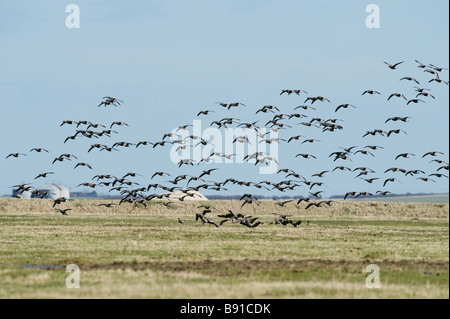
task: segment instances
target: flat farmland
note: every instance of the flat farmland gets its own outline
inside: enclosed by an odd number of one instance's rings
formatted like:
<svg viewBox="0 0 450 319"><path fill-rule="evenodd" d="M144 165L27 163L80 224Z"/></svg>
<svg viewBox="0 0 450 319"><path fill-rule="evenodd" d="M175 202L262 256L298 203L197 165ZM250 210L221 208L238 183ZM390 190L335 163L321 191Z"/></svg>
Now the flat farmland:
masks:
<svg viewBox="0 0 450 319"><path fill-rule="evenodd" d="M103 201L74 201L57 207L74 209L64 216L52 208L52 201L0 199L0 298L449 298L449 204L440 204L353 202L336 202L330 207L305 209L305 204L290 203L283 209L270 200L241 208L242 202L213 201L205 203L177 202L168 207L152 201L147 208L126 204L110 208L98 207ZM254 229L226 221L221 228L195 221L195 215L202 212L201 204L211 205L213 212L207 216L217 222L224 219L216 216L232 212L257 217L264 223ZM75 264L80 267L80 289L66 289L66 265ZM380 289L367 289L366 284L366 266L375 264L380 269ZM273 219L282 214L294 221L303 221L299 227L275 225ZM187 221L180 225L178 218Z"/></svg>

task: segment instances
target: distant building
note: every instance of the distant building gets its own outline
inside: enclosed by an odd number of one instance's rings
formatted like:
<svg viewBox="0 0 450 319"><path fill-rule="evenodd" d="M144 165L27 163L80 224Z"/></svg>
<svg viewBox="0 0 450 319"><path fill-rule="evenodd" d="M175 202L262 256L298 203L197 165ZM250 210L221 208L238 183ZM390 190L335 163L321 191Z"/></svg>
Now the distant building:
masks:
<svg viewBox="0 0 450 319"><path fill-rule="evenodd" d="M60 190L60 197L64 197L70 199L71 193L70 194L70 189L62 185L56 185Z"/></svg>

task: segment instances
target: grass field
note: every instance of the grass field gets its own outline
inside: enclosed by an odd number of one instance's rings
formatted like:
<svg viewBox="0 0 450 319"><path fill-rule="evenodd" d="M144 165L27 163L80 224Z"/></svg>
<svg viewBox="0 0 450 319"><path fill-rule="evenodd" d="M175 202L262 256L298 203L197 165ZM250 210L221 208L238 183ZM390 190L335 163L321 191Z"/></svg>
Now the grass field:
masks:
<svg viewBox="0 0 450 319"><path fill-rule="evenodd" d="M314 208L308 211L291 203L285 208L278 207L272 202L262 202L260 206L246 206L241 211L239 202L208 202L221 213L231 209L235 212L259 217L266 223L255 229L229 223L220 228L195 222L194 217L200 203L176 203L171 209L153 202L148 209L125 205L110 209L97 207L99 201L75 201L60 207L75 209L65 217L53 210L50 201L0 199L0 298L338 298L449 298L449 204L442 204L339 202L328 208ZM81 270L81 289L68 289L65 285L66 276L65 267L69 264L78 264ZM380 268L381 289L366 289L366 265L375 264ZM292 215L290 219L305 221L299 228L270 225L277 213ZM32 268L41 265L52 265L50 269ZM186 224L178 224L177 217L186 219ZM215 213L210 218L219 221Z"/></svg>

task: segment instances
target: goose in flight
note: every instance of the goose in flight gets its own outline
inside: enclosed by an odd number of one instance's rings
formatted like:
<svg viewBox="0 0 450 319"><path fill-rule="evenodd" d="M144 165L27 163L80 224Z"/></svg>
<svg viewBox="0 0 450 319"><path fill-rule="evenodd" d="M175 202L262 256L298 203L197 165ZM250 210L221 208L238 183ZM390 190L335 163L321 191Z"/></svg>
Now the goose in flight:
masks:
<svg viewBox="0 0 450 319"><path fill-rule="evenodd" d="M26 154L18 153L13 153L9 154L6 158L7 159L11 157L17 158L21 156L27 156Z"/></svg>
<svg viewBox="0 0 450 319"><path fill-rule="evenodd" d="M296 177L294 178L306 180L303 176L294 172L290 172L292 173L287 174L286 178L290 177L291 176Z"/></svg>
<svg viewBox="0 0 450 319"><path fill-rule="evenodd" d="M110 152L114 151L118 151L116 148L104 146L100 149L100 152L105 151Z"/></svg>
<svg viewBox="0 0 450 319"><path fill-rule="evenodd" d="M200 111L197 115L198 118L200 115L207 115L205 116L210 115L208 114L215 112L210 110L206 110L204 111Z"/></svg>
<svg viewBox="0 0 450 319"><path fill-rule="evenodd" d="M406 102L407 100L407 98L402 94L398 93L394 93L390 95L388 99L388 102L391 98L396 97L403 98Z"/></svg>
<svg viewBox="0 0 450 319"><path fill-rule="evenodd" d="M434 69L432 70L436 70L438 72L442 72L444 70L448 70L448 68L444 68L438 67L432 64L428 65Z"/></svg>
<svg viewBox="0 0 450 319"><path fill-rule="evenodd" d="M433 152L429 152L425 154L424 154L422 158L424 158L428 156L436 157L438 155L445 155L444 153L436 151L431 151Z"/></svg>
<svg viewBox="0 0 450 319"><path fill-rule="evenodd" d="M322 172L312 175L312 177L314 177L323 178L326 173L329 173L329 171L322 171Z"/></svg>
<svg viewBox="0 0 450 319"><path fill-rule="evenodd" d="M188 127L192 127L194 125L182 125L184 126L179 126L176 131L177 132L181 130L188 131Z"/></svg>
<svg viewBox="0 0 450 319"><path fill-rule="evenodd" d="M360 153L364 155L372 155L370 156L374 157L376 156L372 153L368 151L364 150L359 150L354 153L355 155L359 153Z"/></svg>
<svg viewBox="0 0 450 319"><path fill-rule="evenodd" d="M113 105L117 107L117 106L122 105L120 104L124 102L120 100L120 99L108 96L102 98L105 100L101 102L98 106L99 107L103 105L106 107L106 106Z"/></svg>
<svg viewBox="0 0 450 319"><path fill-rule="evenodd" d="M92 183L82 183L77 186L77 187L84 186L82 187L96 188L97 186L96 184Z"/></svg>
<svg viewBox="0 0 450 319"><path fill-rule="evenodd" d="M351 160L349 161L353 162L349 156L349 154L348 153L340 152L336 152L336 153L334 161L335 162L340 159L343 160Z"/></svg>
<svg viewBox="0 0 450 319"><path fill-rule="evenodd" d="M316 110L314 107L305 105L300 105L302 106L297 106L299 107L294 108L294 111L298 109L309 110L307 109Z"/></svg>
<svg viewBox="0 0 450 319"><path fill-rule="evenodd" d="M68 125L78 125L79 123L75 121L70 120L66 120L62 122L60 126L61 127L67 124Z"/></svg>
<svg viewBox="0 0 450 319"><path fill-rule="evenodd" d="M153 144L153 148L155 148L159 146L164 147L169 144L174 144L171 142L165 141L161 141Z"/></svg>
<svg viewBox="0 0 450 319"><path fill-rule="evenodd" d="M281 207L286 207L287 204L294 201L295 200L289 200L285 201L277 201L275 204Z"/></svg>
<svg viewBox="0 0 450 319"><path fill-rule="evenodd" d="M278 108L278 107L271 105L267 105L257 111L255 114L257 114L261 112L266 113L270 112L274 113L273 109L274 110L277 110L279 113L280 111Z"/></svg>
<svg viewBox="0 0 450 319"><path fill-rule="evenodd" d="M337 170L346 171L350 171L352 170L348 167L342 166L337 166L337 167L333 169L333 172Z"/></svg>
<svg viewBox="0 0 450 319"><path fill-rule="evenodd" d="M418 104L420 102L425 103L425 101L418 99L413 99L409 101L408 101L407 105L409 105L411 103Z"/></svg>
<svg viewBox="0 0 450 319"><path fill-rule="evenodd" d="M280 96L284 94L288 94L289 95L293 94L300 95L301 93L305 93L307 94L309 93L303 90L282 90L282 91L280 95Z"/></svg>
<svg viewBox="0 0 450 319"><path fill-rule="evenodd" d="M357 148L359 146L354 146L346 148L342 147L339 147L344 150L345 153L351 153L353 149ZM336 154L337 153L332 153L330 156L330 157Z"/></svg>
<svg viewBox="0 0 450 319"><path fill-rule="evenodd" d="M118 121L117 122L113 122L110 126L110 129L112 129L112 127L116 125L117 126L125 126L129 127L129 125L127 123Z"/></svg>
<svg viewBox="0 0 450 319"><path fill-rule="evenodd" d="M143 176L141 175L133 172L129 172L123 176L122 179L125 179L127 177L132 177Z"/></svg>
<svg viewBox="0 0 450 319"><path fill-rule="evenodd" d="M394 129L396 130L391 130L388 132L387 133L387 137L389 137L393 134L398 134L402 133L407 134L407 132L403 130L399 129Z"/></svg>
<svg viewBox="0 0 450 319"><path fill-rule="evenodd" d="M47 178L49 174L50 175L54 174L54 172L46 172L48 173L43 173L39 174L36 178L35 176L35 179L43 178Z"/></svg>
<svg viewBox="0 0 450 319"><path fill-rule="evenodd" d="M100 127L105 128L106 128L104 125L100 124L96 124L90 123L86 129L87 130L91 129L89 128L94 128L96 129Z"/></svg>
<svg viewBox="0 0 450 319"><path fill-rule="evenodd" d="M344 199L345 200L350 196L356 197L357 193L358 192L349 192L345 194Z"/></svg>
<svg viewBox="0 0 450 319"><path fill-rule="evenodd" d="M99 204L98 207L113 208L111 207L116 206L116 204L112 203L101 203L103 204Z"/></svg>
<svg viewBox="0 0 450 319"><path fill-rule="evenodd" d="M289 119L296 118L300 119L303 118L308 117L302 114L296 113L292 113L294 114L290 114L288 115Z"/></svg>
<svg viewBox="0 0 450 319"><path fill-rule="evenodd" d="M71 140L75 140L77 138L77 134L72 136L67 137L64 141L64 144L68 142L67 141Z"/></svg>
<svg viewBox="0 0 450 319"><path fill-rule="evenodd" d="M413 156L417 156L415 154L409 153L401 153L403 154L398 154L400 155L396 156L395 160L398 160L400 158L409 158Z"/></svg>
<svg viewBox="0 0 450 319"><path fill-rule="evenodd" d="M425 92L421 92L423 93L418 93L416 97L417 99L419 96L430 97L434 99L436 99L435 96L432 95L432 94Z"/></svg>
<svg viewBox="0 0 450 319"><path fill-rule="evenodd" d="M368 176L369 172L367 171L361 171L355 178L355 179L362 176Z"/></svg>
<svg viewBox="0 0 450 319"><path fill-rule="evenodd" d="M56 162L62 162L66 160L67 160L71 161L71 157L64 156L64 154L54 159L52 163L53 165Z"/></svg>
<svg viewBox="0 0 450 319"><path fill-rule="evenodd" d="M414 61L419 64L418 67L419 68L420 68L424 69L428 66L424 64L417 60Z"/></svg>
<svg viewBox="0 0 450 319"><path fill-rule="evenodd" d="M258 121L251 123L242 123L237 126L240 127L244 127L248 129L255 129L256 131L261 128L257 126Z"/></svg>
<svg viewBox="0 0 450 319"><path fill-rule="evenodd" d="M410 77L404 77L400 79L400 81L405 80L412 81L418 84L419 86L420 84L420 82L414 78Z"/></svg>
<svg viewBox="0 0 450 319"><path fill-rule="evenodd" d="M426 91L430 91L430 89L422 88L415 86L416 91L415 89L415 91L420 93L424 93Z"/></svg>
<svg viewBox="0 0 450 319"><path fill-rule="evenodd" d="M43 148L34 148L30 150L30 152L34 152L32 151L40 153L44 152L49 153L49 151Z"/></svg>
<svg viewBox="0 0 450 319"><path fill-rule="evenodd" d="M183 159L178 162L178 167L180 167L184 165L187 165L194 166L194 164L193 160L187 159Z"/></svg>
<svg viewBox="0 0 450 319"><path fill-rule="evenodd" d="M290 137L287 143L289 143L294 140L298 141L304 136L300 135L295 136L291 137Z"/></svg>
<svg viewBox="0 0 450 319"><path fill-rule="evenodd" d="M308 143L312 144L317 142L321 142L321 140L313 139L307 139L305 140L300 144L303 144Z"/></svg>
<svg viewBox="0 0 450 319"><path fill-rule="evenodd" d="M435 173L433 174L428 175L431 177L433 176L439 178L447 178L448 180L449 176L443 174Z"/></svg>
<svg viewBox="0 0 450 319"><path fill-rule="evenodd" d="M393 168L395 167L387 169L384 173L385 173L385 174L389 172L400 172L405 174L408 172L404 169L398 168Z"/></svg>
<svg viewBox="0 0 450 319"><path fill-rule="evenodd" d="M164 134L164 135L162 139L163 141L167 138L179 138L182 136L172 133L168 133Z"/></svg>
<svg viewBox="0 0 450 319"><path fill-rule="evenodd" d="M217 169L212 169L204 171L202 173L198 178L203 178L201 177L208 175L209 177L212 173L213 172L219 170Z"/></svg>
<svg viewBox="0 0 450 319"><path fill-rule="evenodd" d="M426 182L432 182L436 183L436 181L430 178L423 177L420 177L416 179L419 180Z"/></svg>
<svg viewBox="0 0 450 319"><path fill-rule="evenodd" d="M448 87L449 83L448 81L445 81L439 78L434 78L430 80L429 83L433 82L442 83L446 84Z"/></svg>
<svg viewBox="0 0 450 319"><path fill-rule="evenodd" d="M388 178L390 179L386 179L383 184L383 188L384 187L388 184L387 183L391 182L395 182L396 181L400 182L398 179L394 178Z"/></svg>
<svg viewBox="0 0 450 319"><path fill-rule="evenodd" d="M89 153L94 149L101 149L107 147L106 145L98 144L94 144L89 148L88 153Z"/></svg>
<svg viewBox="0 0 450 319"><path fill-rule="evenodd" d="M368 148L374 151L376 151L380 149L384 149L384 147L373 145L368 145L370 146L366 146L363 148Z"/></svg>
<svg viewBox="0 0 450 319"><path fill-rule="evenodd" d="M373 194L368 192L362 192L358 194L355 196L357 198L362 196L364 197L373 196Z"/></svg>
<svg viewBox="0 0 450 319"><path fill-rule="evenodd" d="M363 180L370 184L373 184L374 181L379 180L379 178L373 178L369 179L361 179Z"/></svg>
<svg viewBox="0 0 450 319"><path fill-rule="evenodd" d="M319 191L315 193L311 193L311 191L309 194L316 198L320 199L322 198L321 193L323 193L323 191Z"/></svg>
<svg viewBox="0 0 450 319"><path fill-rule="evenodd" d="M229 104L221 102L217 102L216 104L218 104L223 107L228 109L229 110L233 107L246 106L245 104L237 102L235 103L231 103Z"/></svg>
<svg viewBox="0 0 450 319"><path fill-rule="evenodd" d="M375 171L367 167L358 167L354 169L353 168L353 172L359 171L366 172L375 173Z"/></svg>
<svg viewBox="0 0 450 319"><path fill-rule="evenodd" d="M346 109L350 107L352 107L356 109L356 107L350 104L343 104L339 106L338 106L335 111L336 112L338 112L341 108L345 108Z"/></svg>
<svg viewBox="0 0 450 319"><path fill-rule="evenodd" d="M412 176L421 174L425 174L425 172L421 170L409 170L411 171L407 171L405 174L405 176L411 175Z"/></svg>
<svg viewBox="0 0 450 319"><path fill-rule="evenodd" d="M370 135L373 136L379 135L383 136L387 134L387 132L383 130L379 129L376 129L372 131L367 131L363 136L363 138Z"/></svg>
<svg viewBox="0 0 450 319"><path fill-rule="evenodd" d="M308 97L305 101L304 103L307 103L308 101L312 101L312 105L313 104L318 101L324 102L326 101L330 103L332 102L328 99L324 97L320 96L316 97Z"/></svg>
<svg viewBox="0 0 450 319"><path fill-rule="evenodd" d="M55 210L65 216L68 216L67 212L72 211L72 209L57 209Z"/></svg>
<svg viewBox="0 0 450 319"><path fill-rule="evenodd" d="M65 197L61 197L56 199L53 201L53 207L56 207L54 206L59 205L68 201L74 201L71 199L69 199Z"/></svg>
<svg viewBox="0 0 450 319"><path fill-rule="evenodd" d="M410 117L394 117L387 119L385 123L385 124L391 121L398 122L396 121L401 121L406 123L407 122L409 121Z"/></svg>
<svg viewBox="0 0 450 319"><path fill-rule="evenodd" d="M146 146L153 145L153 143L148 141L142 141L136 144L136 148L137 148L142 145Z"/></svg>
<svg viewBox="0 0 450 319"><path fill-rule="evenodd" d="M114 144L113 144L112 148L115 148L117 146L125 147L128 148L135 145L135 144L130 143L126 142L118 142Z"/></svg>
<svg viewBox="0 0 450 319"><path fill-rule="evenodd" d="M365 91L364 91L362 95L364 96L366 94L374 95L376 94L381 95L381 93L377 91L373 90L367 90Z"/></svg>
<svg viewBox="0 0 450 319"><path fill-rule="evenodd" d="M298 158L296 157L302 157L306 159L312 159L310 158L317 159L317 157L313 155L309 154L298 154L294 157Z"/></svg>
<svg viewBox="0 0 450 319"><path fill-rule="evenodd" d="M384 62L390 69L395 70L396 70L398 66L404 63L406 61L399 62L395 64L391 64L384 61Z"/></svg>
<svg viewBox="0 0 450 319"><path fill-rule="evenodd" d="M90 169L92 169L92 168L89 164L82 162L81 162L77 164L76 165L74 168L75 169L78 167L83 166L81 167L86 167Z"/></svg>
<svg viewBox="0 0 450 319"><path fill-rule="evenodd" d="M329 201L324 201L320 202L312 202L307 205L305 209L306 210L310 209L311 207L315 207L319 208L323 206L324 204L328 204L326 205L331 206L331 202Z"/></svg>
<svg viewBox="0 0 450 319"><path fill-rule="evenodd" d="M435 159L429 162L431 163L435 163L435 162L439 164L444 164L449 165L449 163L445 161L439 159Z"/></svg>

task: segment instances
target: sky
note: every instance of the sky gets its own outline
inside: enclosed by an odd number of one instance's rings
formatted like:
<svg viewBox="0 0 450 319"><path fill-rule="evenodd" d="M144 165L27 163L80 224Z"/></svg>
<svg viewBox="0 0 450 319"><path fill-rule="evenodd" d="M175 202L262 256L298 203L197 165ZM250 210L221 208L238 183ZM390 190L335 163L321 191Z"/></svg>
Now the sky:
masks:
<svg viewBox="0 0 450 319"><path fill-rule="evenodd" d="M298 134L322 141L314 144L280 143L278 156L279 168L290 168L309 180L325 182L326 187L313 189L327 196L343 194L350 191L369 191L388 190L394 193L448 193L448 179L433 178L436 182L423 182L411 177L383 173L390 167L425 170L428 176L441 166L421 156L430 151L442 151L441 160L449 161L449 97L447 84L428 83L433 76L418 68L415 60L449 68L449 1L364 1L356 0L334 1L281 0L105 1L46 1L18 0L0 3L0 146L0 194L10 194L12 185L27 183L37 187L45 183L61 183L76 191L86 190L78 184L90 181L95 174L112 174L119 177L131 171L142 175L132 180L145 186L153 182L166 182L169 178L150 179L155 171L165 171L175 176L183 174L198 175L205 169L218 168L207 181L223 181L228 178L258 182L264 180L280 182L286 175L262 175L255 164L226 163L179 168L170 158L171 145L164 148L145 147L125 149L111 153L94 151L86 153L91 144L100 143L110 146L116 142L160 141L163 135L182 125L192 124L200 119L205 130L213 121L231 117L263 125L272 118L267 114L255 114L263 105L276 105L283 114L290 114L310 96L325 96L332 102L314 103L315 111L298 111L308 117L303 120L282 120L293 128L279 131L279 137L285 139ZM63 144L66 137L74 134L76 127L60 126L63 120L86 120L108 126L114 121L125 121L130 127L115 127L119 134L97 140L79 139ZM423 98L426 102L407 106L405 101L395 98L388 102L386 97L395 92L403 93L410 99L415 98L414 83L400 80L404 76L416 77L437 99ZM343 147L357 146L361 149L367 145L379 145L385 148L375 152L376 157L352 155L353 162L335 162L327 156ZM329 172L323 180L310 177L316 173L332 169L338 165L368 167L377 172L369 177L380 178L373 185L355 177L355 173ZM306 185L285 193L242 188L228 184L218 195L233 195L248 192L268 196L307 196L310 190ZM343 131L329 133L295 124L315 117L342 119ZM66 6L73 3L80 8L80 28L66 28ZM380 9L380 28L366 28L366 6L376 4ZM94 169L73 168L78 161L52 164L53 159L64 153L72 153ZM389 130L400 128L408 133L389 137L362 137L365 132L377 128ZM104 96L114 96L125 102L118 107L97 107ZM215 102L242 102L245 106L227 111ZM410 123L384 123L392 116L410 116ZM283 89L303 89L309 94L279 96ZM294 158L299 153L315 154L317 161ZM404 152L415 153L415 158L394 160L397 155ZM397 70L390 70L382 61L393 63L405 61ZM381 96L361 96L367 88L382 92ZM383 180L395 176L400 180L383 189ZM33 180L42 172L56 172L46 180ZM334 112L337 105L351 103L357 107ZM50 154L29 153L33 147L47 148ZM5 159L8 154L18 152L29 156ZM195 116L202 110L215 110L212 114L202 117ZM439 76L448 82L448 71L444 70ZM107 188L99 188L97 193L107 193ZM218 193L207 190L206 195Z"/></svg>

